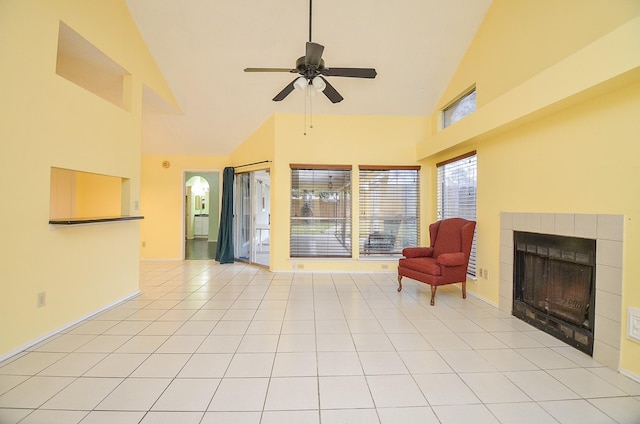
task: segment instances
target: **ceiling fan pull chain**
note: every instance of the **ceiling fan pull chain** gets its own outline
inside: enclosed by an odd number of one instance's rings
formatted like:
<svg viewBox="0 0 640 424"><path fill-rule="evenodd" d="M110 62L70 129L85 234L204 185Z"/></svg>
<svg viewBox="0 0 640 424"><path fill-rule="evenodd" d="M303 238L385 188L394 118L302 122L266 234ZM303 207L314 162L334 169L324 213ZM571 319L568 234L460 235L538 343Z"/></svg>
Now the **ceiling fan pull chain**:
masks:
<svg viewBox="0 0 640 424"><path fill-rule="evenodd" d="M312 101L312 97L313 97L310 92L309 93L309 104L310 122L310 126L309 128L313 129L313 118ZM309 91L311 90L314 89L312 85L310 83L309 87Z"/></svg>
<svg viewBox="0 0 640 424"><path fill-rule="evenodd" d="M307 94L308 92L305 88L305 93L303 97L304 99L304 131L303 133L306 137L307 133L306 131L307 127Z"/></svg>

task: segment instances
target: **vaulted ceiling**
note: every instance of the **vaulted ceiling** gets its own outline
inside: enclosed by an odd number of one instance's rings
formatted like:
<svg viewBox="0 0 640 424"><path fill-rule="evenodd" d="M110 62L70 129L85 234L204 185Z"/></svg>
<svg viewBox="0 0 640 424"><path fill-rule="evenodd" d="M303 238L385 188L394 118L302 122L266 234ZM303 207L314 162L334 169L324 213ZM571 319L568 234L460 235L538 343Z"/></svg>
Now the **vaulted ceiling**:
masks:
<svg viewBox="0 0 640 424"><path fill-rule="evenodd" d="M296 91L280 102L270 100L296 76L288 73L244 73L246 67L294 68L296 59L305 54L305 44L309 39L309 1L303 0L126 0L135 22L182 109L181 113L166 113L146 107L143 117L143 154L212 155L228 155L275 113L305 114L305 95ZM342 102L333 104L323 95L312 98L312 114L335 115L359 115L426 116L431 114L461 60L491 4L491 0L317 0L313 2L312 25L312 40L325 46L323 57L327 67L374 67L379 75L374 79L327 77L344 98Z"/></svg>

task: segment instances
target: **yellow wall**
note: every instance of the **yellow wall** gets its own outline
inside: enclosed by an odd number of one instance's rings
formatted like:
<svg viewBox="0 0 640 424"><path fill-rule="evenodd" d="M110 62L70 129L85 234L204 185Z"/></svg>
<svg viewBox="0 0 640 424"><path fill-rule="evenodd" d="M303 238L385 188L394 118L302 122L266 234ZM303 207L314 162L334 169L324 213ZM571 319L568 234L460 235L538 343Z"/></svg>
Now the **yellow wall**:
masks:
<svg viewBox="0 0 640 424"><path fill-rule="evenodd" d="M75 216L80 217L93 217L116 216L121 215L121 200L122 178L81 172L76 174L76 189L75 200L76 198Z"/></svg>
<svg viewBox="0 0 640 424"><path fill-rule="evenodd" d="M50 219L63 219L76 217L76 171L52 167L50 177L50 211L49 215Z"/></svg>
<svg viewBox="0 0 640 424"><path fill-rule="evenodd" d="M235 169L240 172L269 168L271 173L271 270L292 270L292 263L289 258L290 163L349 164L353 166L353 183L357 188L357 168L359 164L415 165L415 144L429 133L427 121L421 117L404 118L400 117L356 117L314 116L314 129L307 130L306 136L302 132L303 115L273 115L228 157L146 156L142 157L142 188L141 213L145 218L141 225L141 259L182 259L184 239L182 221L183 171L198 169L214 169L221 170L226 166L235 166L264 161L272 162ZM307 270L381 270L381 263L373 261L354 261L295 261ZM353 228L357 228L357 189L353 201L354 219ZM161 166L164 160L172 163L168 169ZM395 265L390 262L384 262L389 270ZM357 254L357 246L354 246L354 259Z"/></svg>
<svg viewBox="0 0 640 424"><path fill-rule="evenodd" d="M640 13L640 3L636 0L558 0L494 0L458 69L444 93L439 104L440 108L471 86L477 84L477 105L482 106L598 39L636 16ZM590 67L596 68L602 64L595 60ZM588 69L575 69L578 73L591 71Z"/></svg>
<svg viewBox="0 0 640 424"><path fill-rule="evenodd" d="M232 153L229 159L230 166L235 166L266 161L273 161L274 157L275 139L275 116L272 116L262 125L246 140ZM243 172L255 169L263 169L271 166L267 163L246 167L240 168L235 172Z"/></svg>
<svg viewBox="0 0 640 424"><path fill-rule="evenodd" d="M303 130L303 115L277 115L275 125L275 158L272 168L272 183L271 240L272 246L271 269L276 271L291 270L293 264L303 265L305 270L357 270L381 271L383 266L391 270L395 262L358 261L357 231L358 225L358 165L416 165L415 156L415 144L424 138L428 132L427 121L421 117L383 117L363 116L357 117L313 116L314 128L307 130L305 136ZM353 259L332 261L296 260L289 260L289 224L291 181L290 163L352 165L352 199Z"/></svg>
<svg viewBox="0 0 640 424"><path fill-rule="evenodd" d="M183 199L184 193L184 171L220 170L220 194L222 190L222 172L224 167L273 160L274 138L274 117L271 117L259 128L230 156L143 156L142 161L142 185L141 214L146 217L141 226L141 237L140 258L153 260L162 259L184 259ZM271 164L267 163L254 166L239 168L237 172L268 168ZM171 164L168 168L161 166L166 160Z"/></svg>
<svg viewBox="0 0 640 424"><path fill-rule="evenodd" d="M177 260L184 259L183 251L185 235L183 222L185 187L184 171L222 171L229 161L228 156L142 156L141 177L142 190L141 199L141 214L146 218L141 222L140 245L140 259L168 259ZM162 165L165 160L171 164L167 169Z"/></svg>
<svg viewBox="0 0 640 424"><path fill-rule="evenodd" d="M139 223L134 221L111 224L54 228L49 225L51 167L73 169L131 179L127 187L130 204L122 209L133 211L140 192L140 148L142 83L157 89L167 98L172 98L165 82L151 58L123 1L89 2L82 0L5 0L0 3L0 54L5 65L0 70L2 91L0 137L3 151L0 157L0 195L4 202L0 212L0 232L2 239L0 254L0 358L83 317L138 291L138 255ZM128 86L129 111L118 107L55 74L59 20L65 22L133 75ZM46 307L36 308L39 292L46 292Z"/></svg>
<svg viewBox="0 0 640 424"><path fill-rule="evenodd" d="M615 214L625 215L623 295L620 367L640 376L640 345L626 338L626 311L629 306L640 307L640 264L634 258L640 257L640 228L634 223L640 220L640 199L633 195L640 187L640 174L637 162L640 152L638 143L640 107L640 3L636 1L538 2L495 0L440 104L444 104L471 85L476 84L478 95L478 110L445 130L434 132L418 146L418 157L431 166L440 161L470 150L478 150L478 185L477 236L478 266L489 270L489 279L470 283L468 289L498 304L499 274L500 212L541 212ZM434 124L439 120L437 111L430 119ZM560 18L572 15L570 20Z"/></svg>

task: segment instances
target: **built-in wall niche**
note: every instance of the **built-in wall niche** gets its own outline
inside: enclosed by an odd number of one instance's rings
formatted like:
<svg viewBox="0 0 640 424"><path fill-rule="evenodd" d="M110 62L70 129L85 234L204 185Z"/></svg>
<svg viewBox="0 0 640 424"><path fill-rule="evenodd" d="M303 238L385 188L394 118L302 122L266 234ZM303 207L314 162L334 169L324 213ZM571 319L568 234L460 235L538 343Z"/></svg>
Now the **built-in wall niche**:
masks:
<svg viewBox="0 0 640 424"><path fill-rule="evenodd" d="M141 217L131 216L129 212L130 198L130 180L126 178L55 167L51 167L50 184L50 224L67 224L106 221L134 219L141 219Z"/></svg>
<svg viewBox="0 0 640 424"><path fill-rule="evenodd" d="M61 21L59 25L58 48L57 52L56 73L62 77L116 105L123 108L127 108L124 89L126 80L130 74L123 68L66 24Z"/></svg>

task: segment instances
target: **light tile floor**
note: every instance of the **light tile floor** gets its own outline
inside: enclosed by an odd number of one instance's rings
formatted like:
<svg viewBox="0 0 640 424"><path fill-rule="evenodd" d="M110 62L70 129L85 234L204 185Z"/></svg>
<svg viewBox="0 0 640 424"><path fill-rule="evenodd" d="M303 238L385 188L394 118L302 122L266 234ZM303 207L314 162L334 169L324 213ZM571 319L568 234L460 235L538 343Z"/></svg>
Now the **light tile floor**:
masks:
<svg viewBox="0 0 640 424"><path fill-rule="evenodd" d="M395 274L331 273L273 273L245 264L220 265L213 261L141 262L141 295L83 322L0 364L0 423L166 424L263 423L329 424L336 423L443 423L536 423L640 423L640 385L591 359L587 356L474 297L462 301L458 287L439 288L435 307L429 306L429 288L405 278L403 291L397 294Z"/></svg>

